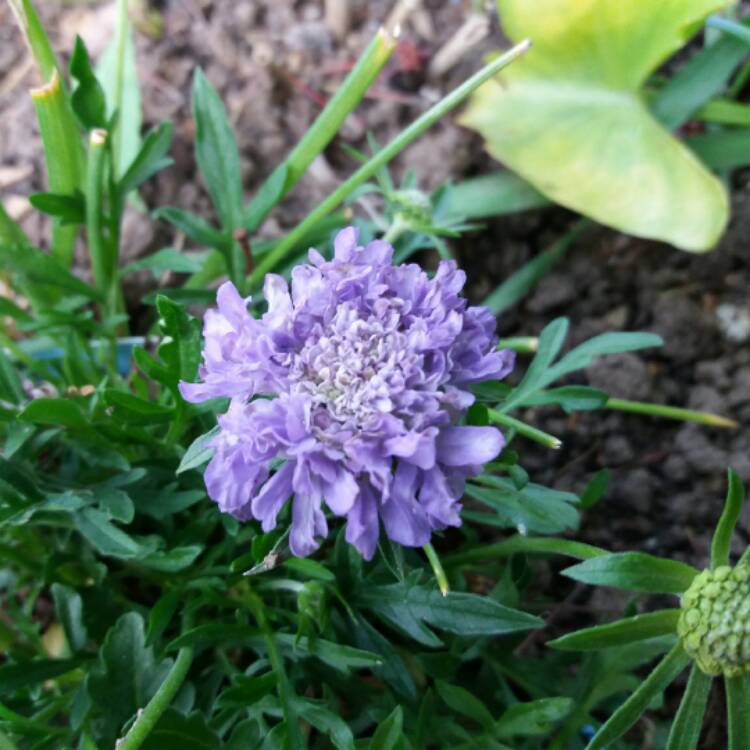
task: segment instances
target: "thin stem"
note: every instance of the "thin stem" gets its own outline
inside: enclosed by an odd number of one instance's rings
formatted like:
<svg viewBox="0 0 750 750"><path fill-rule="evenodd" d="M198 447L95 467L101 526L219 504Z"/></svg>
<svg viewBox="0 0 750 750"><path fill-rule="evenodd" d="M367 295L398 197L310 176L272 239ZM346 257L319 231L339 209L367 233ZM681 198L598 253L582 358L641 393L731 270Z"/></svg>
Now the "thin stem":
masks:
<svg viewBox="0 0 750 750"><path fill-rule="evenodd" d="M432 568L440 590L443 596L447 596L450 591L449 583L445 572L438 555L430 542L423 546L423 550Z"/></svg>
<svg viewBox="0 0 750 750"><path fill-rule="evenodd" d="M117 750L137 750L144 742L183 684L193 660L193 648L188 646L180 649L174 664L156 693L139 715L127 734L117 745Z"/></svg>
<svg viewBox="0 0 750 750"><path fill-rule="evenodd" d="M562 441L556 437L536 428L508 415L492 409L487 410L490 421L500 425L514 429L517 433L546 447L555 450L562 448Z"/></svg>
<svg viewBox="0 0 750 750"><path fill-rule="evenodd" d="M279 652L267 617L264 603L258 595L251 591L246 600L263 634L268 654L268 658L277 680L277 688L287 729L290 750L304 750L305 746L301 731L293 704L293 698L281 656Z"/></svg>
<svg viewBox="0 0 750 750"><path fill-rule="evenodd" d="M112 158L113 173L117 171L117 167L120 163L120 156L122 113L122 107L124 83L125 52L129 20L128 15L128 0L118 0L117 7L115 62L115 76L114 80L113 105L118 117L118 121L112 138L113 160ZM113 178L118 175L113 174Z"/></svg>
<svg viewBox="0 0 750 750"><path fill-rule="evenodd" d="M605 408L626 412L649 415L682 421L687 421L715 427L734 429L738 427L738 423L734 420L707 412L697 411L682 408L644 402L640 402L614 398L609 398L605 404Z"/></svg>
<svg viewBox="0 0 750 750"><path fill-rule="evenodd" d="M86 224L93 275L97 287L104 297L108 299L111 280L111 265L103 235L103 182L108 134L106 130L96 129L90 133L86 185Z"/></svg>
<svg viewBox="0 0 750 750"><path fill-rule="evenodd" d="M351 192L375 175L377 171L405 148L426 130L462 101L482 84L491 78L529 49L530 42L525 40L512 48L479 71L423 114L382 149L375 154L349 178L314 209L294 230L284 237L258 265L250 278L250 288L256 288L266 272L275 267L307 232L345 200Z"/></svg>
<svg viewBox="0 0 750 750"><path fill-rule="evenodd" d="M747 673L733 678L725 678L725 688L727 704L728 744L728 750L746 750L750 745L750 686Z"/></svg>

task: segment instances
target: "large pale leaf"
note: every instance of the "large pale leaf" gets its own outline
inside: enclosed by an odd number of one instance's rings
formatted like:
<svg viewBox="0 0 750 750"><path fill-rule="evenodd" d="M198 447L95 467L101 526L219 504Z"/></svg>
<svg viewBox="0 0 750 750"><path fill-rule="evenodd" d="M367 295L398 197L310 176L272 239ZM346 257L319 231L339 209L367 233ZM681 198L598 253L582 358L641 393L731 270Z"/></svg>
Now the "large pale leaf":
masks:
<svg viewBox="0 0 750 750"><path fill-rule="evenodd" d="M728 218L728 198L722 185L687 148L664 129L651 114L640 90L646 78L662 62L681 47L708 14L727 4L721 0L498 0L504 30L513 40L529 37L534 45L528 54L478 91L462 121L485 136L487 150L556 202L630 234L662 240L689 251L704 251L717 243Z"/></svg>

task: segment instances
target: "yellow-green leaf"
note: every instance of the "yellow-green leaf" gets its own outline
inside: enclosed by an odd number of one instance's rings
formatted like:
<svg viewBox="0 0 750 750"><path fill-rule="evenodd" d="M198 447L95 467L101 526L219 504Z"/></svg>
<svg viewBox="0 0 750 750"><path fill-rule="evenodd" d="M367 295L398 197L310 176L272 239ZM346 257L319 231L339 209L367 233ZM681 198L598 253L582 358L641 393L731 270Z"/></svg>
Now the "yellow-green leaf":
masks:
<svg viewBox="0 0 750 750"><path fill-rule="evenodd" d="M723 0L663 0L647 3L640 0L498 0L505 33L513 39L530 38L534 46L526 56L476 93L462 121L485 136L488 151L556 202L633 235L663 240L688 251L705 251L719 240L728 218L728 198L722 185L696 157L654 119L640 91L644 81L655 68L682 46L707 15L726 4Z"/></svg>

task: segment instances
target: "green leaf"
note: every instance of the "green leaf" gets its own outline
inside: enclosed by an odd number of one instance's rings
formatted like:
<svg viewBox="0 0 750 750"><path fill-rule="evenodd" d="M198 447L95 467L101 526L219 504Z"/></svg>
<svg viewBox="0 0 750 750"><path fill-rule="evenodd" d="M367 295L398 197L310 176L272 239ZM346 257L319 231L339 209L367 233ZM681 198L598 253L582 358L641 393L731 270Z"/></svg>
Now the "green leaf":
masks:
<svg viewBox="0 0 750 750"><path fill-rule="evenodd" d="M322 703L305 700L296 700L294 704L295 712L320 732L329 736L334 747L340 750L356 750L352 731L344 720Z"/></svg>
<svg viewBox="0 0 750 750"><path fill-rule="evenodd" d="M697 665L693 664L685 691L670 730L666 750L693 750L697 748L704 716L706 705L712 682L712 677L702 672Z"/></svg>
<svg viewBox="0 0 750 750"><path fill-rule="evenodd" d="M539 392L525 400L525 406L558 405L568 414L580 411L588 411L603 408L606 404L609 397L604 391L586 386L564 386Z"/></svg>
<svg viewBox="0 0 750 750"><path fill-rule="evenodd" d="M640 717L656 697L661 694L670 683L684 670L690 659L678 642L649 675L598 731L585 750L599 750L611 744L625 733Z"/></svg>
<svg viewBox="0 0 750 750"><path fill-rule="evenodd" d="M630 234L662 240L689 251L704 251L716 244L728 219L728 197L721 183L702 166L690 151L663 128L648 110L641 89L654 70L685 44L703 18L725 5L724 0L666 0L656 3L623 3L618 0L541 0L532 4L524 0L498 0L504 31L512 40L533 39L533 47L527 55L477 92L462 122L483 134L489 152L555 202Z"/></svg>
<svg viewBox="0 0 750 750"><path fill-rule="evenodd" d="M54 600L57 616L63 626L68 644L73 652L78 652L84 649L88 640L87 630L82 618L82 599L75 589L59 583L53 583L50 589Z"/></svg>
<svg viewBox="0 0 750 750"><path fill-rule="evenodd" d="M336 579L334 574L324 565L313 559L293 557L283 562L283 567L300 575L305 578L319 580L327 582L334 582Z"/></svg>
<svg viewBox="0 0 750 750"><path fill-rule="evenodd" d="M735 527L739 519L744 501L744 488L741 478L731 467L728 471L728 489L723 511L715 531L711 546L711 568L728 565L731 547L731 538Z"/></svg>
<svg viewBox="0 0 750 750"><path fill-rule="evenodd" d="M81 661L77 659L36 659L15 663L6 663L0 667L0 694L7 694L28 686L35 685L67 673L81 665Z"/></svg>
<svg viewBox="0 0 750 750"><path fill-rule="evenodd" d="M548 248L540 252L518 270L512 274L481 303L497 315L511 307L528 294L545 275L564 257L571 246L588 226L588 221L581 221Z"/></svg>
<svg viewBox="0 0 750 750"><path fill-rule="evenodd" d="M733 678L725 678L724 682L727 701L728 750L744 750L750 746L750 686L747 673Z"/></svg>
<svg viewBox="0 0 750 750"><path fill-rule="evenodd" d="M103 391L103 400L107 405L115 407L117 412L127 418L128 416L147 421L151 418L156 421L167 419L175 412L173 407L142 399L128 392L110 388Z"/></svg>
<svg viewBox="0 0 750 750"><path fill-rule="evenodd" d="M217 425L209 431L201 435L193 441L186 451L176 471L177 474L200 467L210 460L213 454L213 449L208 444L220 431L220 427Z"/></svg>
<svg viewBox="0 0 750 750"><path fill-rule="evenodd" d="M198 165L224 229L231 231L242 226L243 201L239 154L234 135L229 125L225 108L218 95L211 86L200 68L197 68L194 74L192 96L192 106L196 129L195 136L195 152Z"/></svg>
<svg viewBox="0 0 750 750"><path fill-rule="evenodd" d="M196 711L186 716L173 708L168 708L159 719L141 746L141 750L219 750L223 747L218 736L209 728L204 717L200 712Z"/></svg>
<svg viewBox="0 0 750 750"><path fill-rule="evenodd" d="M685 141L701 160L714 169L720 171L726 171L745 166L750 164L750 129L743 128L734 130L722 130L691 137Z"/></svg>
<svg viewBox="0 0 750 750"><path fill-rule="evenodd" d="M106 95L107 103L107 118L112 118L117 108L117 120L115 138L116 175L122 176L137 156L141 142L141 97L138 76L132 25L126 15L117 19L118 28L112 39L103 52L97 64L96 74ZM124 43L122 50L118 49L121 38ZM125 28L119 29L121 23L125 23ZM122 53L122 66L120 66L120 53Z"/></svg>
<svg viewBox="0 0 750 750"><path fill-rule="evenodd" d="M378 614L399 629L407 632L413 636L420 631L430 632L424 625L429 625L466 637L486 635L497 635L532 629L541 626L542 620L524 612L506 607L492 599L468 593L452 592L445 596L436 590L400 583L386 586L369 586L358 595L358 602L364 607Z"/></svg>
<svg viewBox="0 0 750 750"><path fill-rule="evenodd" d="M172 666L171 660L156 661L152 649L145 646L143 618L137 613L131 612L121 616L109 631L99 653L98 662L88 675L86 681L87 693L99 716L96 738L100 747L112 747L125 722L129 719L153 697Z"/></svg>
<svg viewBox="0 0 750 750"><path fill-rule="evenodd" d="M673 130L688 121L700 107L722 92L733 72L747 55L747 46L740 41L729 37L725 37L699 51L673 75L661 89L651 105L652 113L667 129Z"/></svg>
<svg viewBox="0 0 750 750"><path fill-rule="evenodd" d="M159 325L164 336L157 352L166 365L170 384L174 390L180 380L194 381L201 358L201 341L200 322L187 314L182 306L163 295L158 295L156 301L157 310L160 316Z"/></svg>
<svg viewBox="0 0 750 750"><path fill-rule="evenodd" d="M684 563L639 552L624 552L611 554L587 560L562 571L567 577L592 585L608 586L641 592L681 594L689 587L698 572L695 568Z"/></svg>
<svg viewBox="0 0 750 750"><path fill-rule="evenodd" d="M181 591L175 589L168 592L161 596L154 606L150 609L147 629L145 641L145 646L152 646L162 635L171 621L180 604L183 595Z"/></svg>
<svg viewBox="0 0 750 750"><path fill-rule="evenodd" d="M69 67L70 74L78 83L71 97L71 103L76 116L86 129L103 128L107 126L106 105L104 92L92 68L87 49L81 38L77 36Z"/></svg>
<svg viewBox="0 0 750 750"><path fill-rule="evenodd" d="M669 609L631 617L603 625L586 628L547 642L548 646L563 650L575 650L586 651L610 648L629 643L648 639L660 635L675 634L680 613L680 609Z"/></svg>
<svg viewBox="0 0 750 750"><path fill-rule="evenodd" d="M163 219L171 223L193 241L203 246L220 249L225 252L231 244L231 238L214 227L198 216L178 208L166 206L160 208L153 212L153 217L157 219Z"/></svg>
<svg viewBox="0 0 750 750"><path fill-rule="evenodd" d="M496 510L496 516L488 518L487 514L464 510L464 517L477 522L506 527L522 529L523 533L530 532L553 534L577 527L579 519L577 509L570 503L579 499L569 493L559 493L537 484L528 483L519 491L510 479L493 478L492 486L480 486L474 483L467 484L466 493L471 497Z"/></svg>
<svg viewBox="0 0 750 750"><path fill-rule="evenodd" d="M187 254L173 247L165 247L150 255L128 264L119 271L121 276L137 271L145 269L151 270L156 278L163 271L174 271L180 273L195 273L202 268L205 255L199 253Z"/></svg>
<svg viewBox="0 0 750 750"><path fill-rule="evenodd" d="M284 195L288 174L288 166L285 162L278 166L264 183L247 207L243 222L245 229L250 233L254 232L259 224Z"/></svg>
<svg viewBox="0 0 750 750"><path fill-rule="evenodd" d="M454 711L473 720L489 732L493 730L495 722L492 715L485 705L473 694L462 687L439 680L434 683L438 693L442 700Z"/></svg>
<svg viewBox="0 0 750 750"><path fill-rule="evenodd" d="M124 532L110 522L108 514L94 508L88 507L73 513L73 519L77 528L99 553L106 556L110 556L122 559L131 559L136 557L141 551L139 544Z"/></svg>
<svg viewBox="0 0 750 750"><path fill-rule="evenodd" d="M550 202L538 191L511 171L499 171L450 184L441 203L441 209L447 217L455 217L465 219L479 219L548 206Z"/></svg>
<svg viewBox="0 0 750 750"><path fill-rule="evenodd" d="M581 509L589 509L599 502L608 489L611 477L610 472L606 469L602 469L593 476L582 493L581 492L580 505Z"/></svg>
<svg viewBox="0 0 750 750"><path fill-rule="evenodd" d="M542 736L550 733L554 725L566 717L573 706L573 701L568 698L556 697L540 699L526 703L518 703L507 710L496 723L495 734L499 737L524 736Z"/></svg>
<svg viewBox="0 0 750 750"><path fill-rule="evenodd" d="M85 199L82 193L78 192L72 195L66 195L54 193L39 192L30 194L29 200L33 207L42 212L54 217L60 218L64 224L83 224L85 220Z"/></svg>
<svg viewBox="0 0 750 750"><path fill-rule="evenodd" d="M402 738L403 716L403 711L401 706L397 706L388 717L379 724L368 745L368 750L396 750Z"/></svg>
<svg viewBox="0 0 750 750"><path fill-rule="evenodd" d="M88 419L82 410L74 401L68 399L40 397L32 400L18 415L19 420L40 424L46 424L60 426L76 430L87 431L91 429Z"/></svg>
<svg viewBox="0 0 750 750"><path fill-rule="evenodd" d="M198 545L187 545L175 547L167 551L157 551L143 557L138 560L138 564L151 569L168 573L172 573L180 571L190 567L202 551L202 547Z"/></svg>
<svg viewBox="0 0 750 750"><path fill-rule="evenodd" d="M145 137L139 151L117 185L120 200L124 200L126 196L155 174L171 164L173 160L167 156L172 140L172 124L165 121L148 133Z"/></svg>
<svg viewBox="0 0 750 750"><path fill-rule="evenodd" d="M0 245L0 269L18 276L28 283L48 286L92 299L101 299L98 291L76 277L52 257L47 255L38 249L26 246Z"/></svg>

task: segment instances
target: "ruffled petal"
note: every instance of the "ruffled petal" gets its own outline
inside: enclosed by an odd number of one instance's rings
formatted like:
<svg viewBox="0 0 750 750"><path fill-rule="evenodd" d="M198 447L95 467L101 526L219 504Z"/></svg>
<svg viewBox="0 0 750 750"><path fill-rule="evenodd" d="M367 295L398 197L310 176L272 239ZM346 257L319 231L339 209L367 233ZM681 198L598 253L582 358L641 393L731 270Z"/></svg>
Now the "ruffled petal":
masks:
<svg viewBox="0 0 750 750"><path fill-rule="evenodd" d="M363 557L367 560L372 559L375 551L379 535L379 523L377 502L373 490L368 484L361 488L353 507L347 515L347 523L345 535L346 541L355 546Z"/></svg>
<svg viewBox="0 0 750 750"><path fill-rule="evenodd" d="M324 499L329 508L337 515L345 515L350 511L356 500L359 490L359 486L357 482L350 472L343 470L339 474L336 480L324 486Z"/></svg>
<svg viewBox="0 0 750 750"><path fill-rule="evenodd" d="M441 431L437 441L438 461L447 466L481 466L495 459L502 450L505 443L502 433L496 427L482 426L460 426L445 428Z"/></svg>
<svg viewBox="0 0 750 750"><path fill-rule="evenodd" d="M385 440L385 447L387 454L398 457L423 469L430 469L434 466L436 457L436 447L435 443L438 432L437 428L433 427L420 432L413 431Z"/></svg>
<svg viewBox="0 0 750 750"><path fill-rule="evenodd" d="M405 546L412 547L422 546L429 541L431 530L429 522L425 511L418 503L415 496L417 487L417 468L405 463L399 463L393 481L389 498L381 504L380 513L387 534L389 538Z"/></svg>
<svg viewBox="0 0 750 750"><path fill-rule="evenodd" d="M281 509L292 493L292 478L294 471L294 462L287 462L267 481L259 493L252 499L251 508L253 517L260 521L263 530L266 534L275 527L278 514Z"/></svg>

